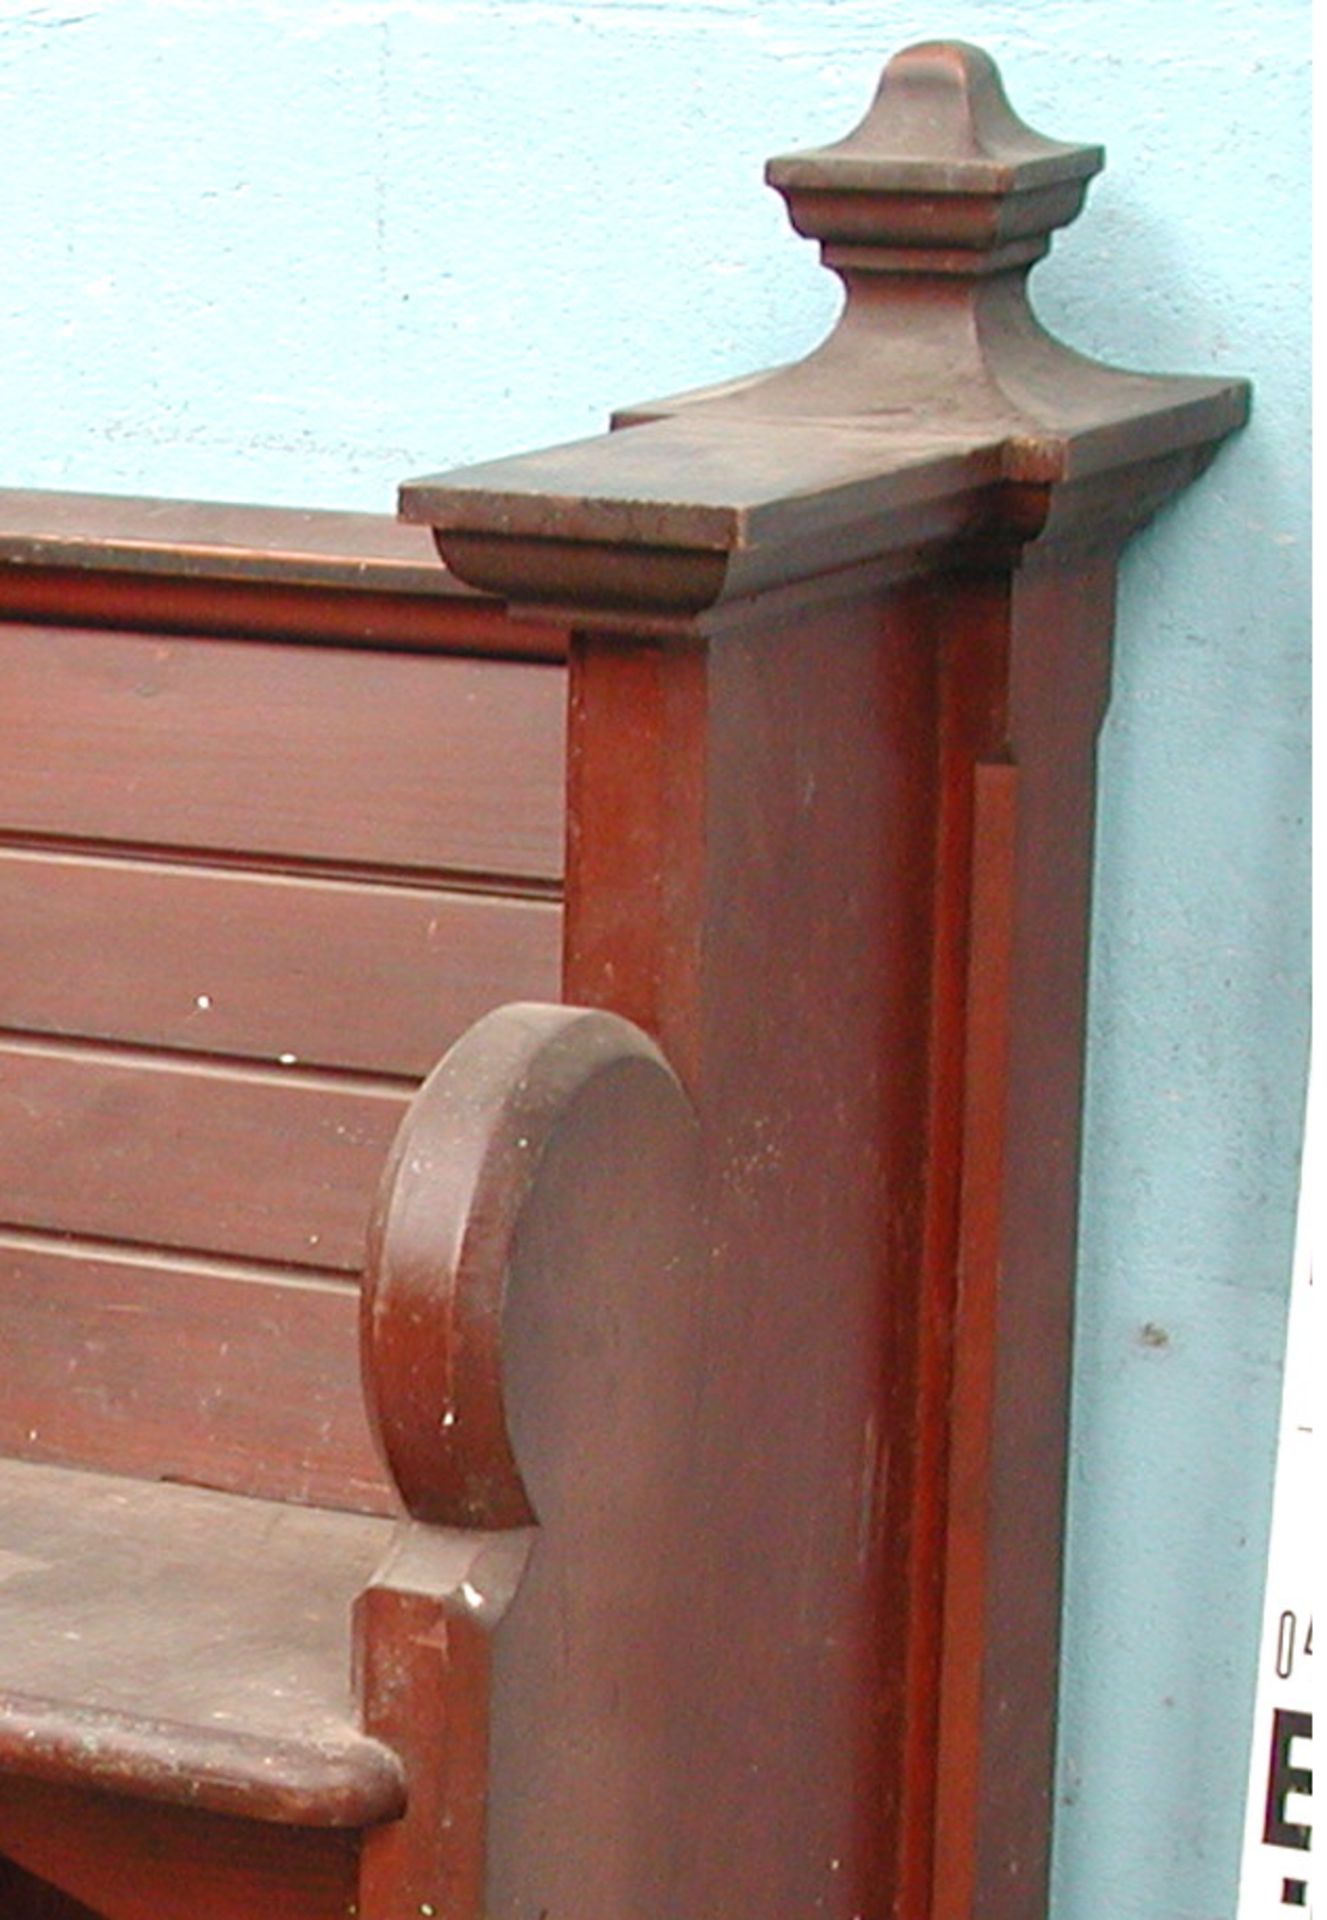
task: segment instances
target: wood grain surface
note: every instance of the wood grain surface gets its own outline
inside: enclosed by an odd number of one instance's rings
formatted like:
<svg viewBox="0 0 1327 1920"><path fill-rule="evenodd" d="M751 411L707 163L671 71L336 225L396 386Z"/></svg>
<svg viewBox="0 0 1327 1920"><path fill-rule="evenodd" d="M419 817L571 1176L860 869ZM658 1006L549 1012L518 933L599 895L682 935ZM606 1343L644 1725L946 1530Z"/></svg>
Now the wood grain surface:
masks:
<svg viewBox="0 0 1327 1920"><path fill-rule="evenodd" d="M86 1791L29 1780L7 1779L0 1801L0 1851L93 1906L94 1920L252 1920L342 1920L354 1910L357 1876L357 1836L196 1813L177 1807L163 1807L96 1790ZM57 1907L50 1917L38 1911L37 1920L76 1920Z"/></svg>
<svg viewBox="0 0 1327 1920"><path fill-rule="evenodd" d="M13 625L0 626L0 826L8 836L70 836L110 842L551 880L561 872L564 672L557 666Z"/></svg>
<svg viewBox="0 0 1327 1920"><path fill-rule="evenodd" d="M0 1453L299 1502L377 1512L394 1511L398 1502L369 1435L359 1376L356 1288L347 1283L243 1265L108 1248L66 1237L0 1233Z"/></svg>
<svg viewBox="0 0 1327 1920"><path fill-rule="evenodd" d="M346 1082L292 1068L266 1072L36 1042L0 1042L0 1191L6 1224L87 1235L153 1247L213 1252L354 1274L360 1269L372 1195L408 1093L388 1083Z"/></svg>
<svg viewBox="0 0 1327 1920"><path fill-rule="evenodd" d="M129 1042L148 1047L422 1077L473 1019L506 1000L557 996L562 918L557 902L281 874L257 874L129 858L17 851L0 847L0 1025L29 1034Z"/></svg>

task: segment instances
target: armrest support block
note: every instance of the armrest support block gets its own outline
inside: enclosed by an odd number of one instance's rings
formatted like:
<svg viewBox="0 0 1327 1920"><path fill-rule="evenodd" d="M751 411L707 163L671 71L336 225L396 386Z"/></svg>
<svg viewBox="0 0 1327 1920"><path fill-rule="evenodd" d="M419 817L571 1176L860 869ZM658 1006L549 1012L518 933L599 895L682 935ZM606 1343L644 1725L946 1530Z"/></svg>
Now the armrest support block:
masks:
<svg viewBox="0 0 1327 1920"><path fill-rule="evenodd" d="M385 1456L414 1519L457 1528L523 1528L539 1517L533 1490L551 1471L546 1449L553 1444L541 1410L559 1392L541 1343L555 1336L562 1307L574 1314L582 1271L559 1272L557 1254L600 1267L640 1261L640 1241L655 1232L648 1187L692 1128L687 1098L653 1042L628 1022L609 1013L529 1004L505 1007L476 1023L435 1070L413 1104L394 1145L371 1228L362 1331L366 1394ZM530 1436L530 1455L519 1464L512 1439L522 1425ZM604 1208L590 1196L604 1188L633 1200ZM526 1364L516 1396L511 1392L514 1350ZM588 1395L596 1390L592 1368L578 1382ZM611 1288L599 1304L611 1312ZM689 1203L673 1195L680 1215Z"/></svg>

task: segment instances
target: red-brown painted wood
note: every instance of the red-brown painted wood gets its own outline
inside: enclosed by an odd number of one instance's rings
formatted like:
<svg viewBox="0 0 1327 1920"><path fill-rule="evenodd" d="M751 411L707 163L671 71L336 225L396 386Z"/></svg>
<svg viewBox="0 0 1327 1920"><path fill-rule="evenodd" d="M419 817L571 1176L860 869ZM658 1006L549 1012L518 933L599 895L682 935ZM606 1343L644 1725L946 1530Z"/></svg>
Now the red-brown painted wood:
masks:
<svg viewBox="0 0 1327 1920"><path fill-rule="evenodd" d="M260 1071L38 1042L0 1042L0 1192L5 1224L205 1253L218 1253L354 1274L362 1264L364 1237L374 1187L409 1090L368 1081L341 1083L294 1068Z"/></svg>
<svg viewBox="0 0 1327 1920"><path fill-rule="evenodd" d="M980 1594L984 1569L966 1543L981 1528L987 1476L996 1273L988 1241L998 1210L1007 1050L1007 1002L1019 769L1008 761L971 762L953 733L954 714L943 713L948 780L940 804L948 828L939 837L931 1034L935 1044L929 1093L928 1131L932 1150L922 1287L925 1310L919 1347L919 1522L910 1574L915 1616L908 1675L913 1708L907 1752L901 1874L920 1904L926 1901L936 1831L944 1831L946 1843L934 1852L940 1872L954 1877L964 1856L950 1834L952 1809L946 1804L937 1821L937 1776L961 1779L980 1750L964 1688L979 1687L980 1675L954 1669L954 1648L962 1640L965 1608ZM943 1666L945 1713L938 1767L932 1759L937 1733L933 1709Z"/></svg>
<svg viewBox="0 0 1327 1920"><path fill-rule="evenodd" d="M669 785L664 801L647 786L624 820L617 802L632 745L613 716L622 649L587 637L574 656L574 765L580 768L582 812L568 880L568 993L645 1018L685 1073L704 1123L711 1267L698 1303L693 1363L714 1386L698 1400L687 1496L671 1514L673 1556L692 1571L690 1633L668 1652L674 1678L669 1805L676 1864L668 1911L797 1912L871 1910L884 1831L898 1816L878 1801L906 1708L898 1657L909 1630L902 1574L910 1535L921 1131L915 1122L925 1074L929 862L933 840L927 688L932 637L924 604L907 595L893 606L846 603L819 616L729 631L703 654L658 650L649 657L655 701L635 709ZM607 884L621 834L642 836L636 886ZM640 961L628 968L613 931L630 923Z"/></svg>
<svg viewBox="0 0 1327 1920"><path fill-rule="evenodd" d="M427 535L383 515L23 490L0 490L0 609L6 617L146 631L254 636L545 660L565 658L566 637L545 623L525 623L435 565Z"/></svg>
<svg viewBox="0 0 1327 1920"><path fill-rule="evenodd" d="M1114 561L1120 542L1197 472L1248 407L1240 382L1130 376L1077 357L1041 330L1025 301L1026 271L1079 209L1101 151L1042 139L1014 118L990 62L973 49L936 43L899 56L862 126L836 145L772 162L769 176L846 287L846 308L830 339L796 367L619 414L623 432L410 485L402 499L460 575L573 629L566 991L631 1015L662 1039L698 1103L706 1151L710 1264L690 1501L706 1518L694 1542L675 1508L673 1557L700 1568L691 1621L668 1662L676 1727L687 1729L668 1803L681 1877L652 1911L1026 1920L1045 1914L1094 740L1105 698ZM501 1914L519 1913L533 1840L513 1829Z"/></svg>
<svg viewBox="0 0 1327 1920"><path fill-rule="evenodd" d="M0 1912L9 1920L100 1920L91 1910L7 1861L0 1859Z"/></svg>
<svg viewBox="0 0 1327 1920"><path fill-rule="evenodd" d="M0 612L7 618L83 628L103 627L147 633L236 636L389 651L411 650L487 658L557 662L566 659L567 639L554 627L522 622L488 596L456 601L301 587L273 578L260 583L10 565L0 569Z"/></svg>
<svg viewBox="0 0 1327 1920"><path fill-rule="evenodd" d="M253 874L123 858L0 849L0 1017L8 1028L32 1035L129 1042L152 1048L421 1077L475 1018L506 1000L557 995L561 939L560 908L552 902L276 874Z"/></svg>
<svg viewBox="0 0 1327 1920"><path fill-rule="evenodd" d="M973 916L975 973L966 1014L967 1066L958 1261L961 1311L955 1327L956 1367L970 1394L951 1441L945 1662L940 1697L941 1794L934 1902L938 1920L955 1920L1011 1900L1007 1887L1024 1875L1040 1890L1048 1869L1058 1647L1096 740L1108 693L1116 563L1106 525L1101 550L1048 555L1007 582L985 581L952 596L949 618L966 651L984 635L1000 699L981 751L989 754L992 734L1019 768L1016 825L981 774ZM1005 899L993 908L990 895L1004 868Z"/></svg>
<svg viewBox="0 0 1327 1920"><path fill-rule="evenodd" d="M22 1866L90 1905L99 1920L240 1920L347 1920L355 1908L356 1841L353 1835L223 1818L19 1779L6 1779L0 1801L0 1848ZM49 1920L66 1920L58 1910Z"/></svg>
<svg viewBox="0 0 1327 1920"><path fill-rule="evenodd" d="M360 1920L394 1920L397 1913L428 1911L462 1920L483 1920L487 1852L490 1702L493 1680L493 1636L525 1567L532 1536L448 1531L409 1526L401 1531L395 1551L357 1603L356 1624L360 1693L365 1725L404 1759L413 1788L405 1819L377 1826L363 1836L358 1897Z"/></svg>
<svg viewBox="0 0 1327 1920"><path fill-rule="evenodd" d="M729 623L703 654L587 634L573 655L572 791L577 797L568 898L568 993L640 1018L685 1067L708 1130L716 1299L739 1301L758 1273L760 1314L705 1342L707 1365L728 1382L711 1445L728 1440L697 1496L726 1552L714 1619L696 1640L725 1653L694 1686L707 1736L684 1770L694 1786L683 1905L726 1900L726 1911L869 1911L891 1885L904 1913L1038 1912L1045 1880L1055 1673L1093 749L1105 695L1113 557L1072 552L1061 564L895 593L763 632ZM889 1522L863 1561L844 1501L863 1442L888 1476L875 1493ZM1007 1054L1017 1046L1030 1061L1027 1110L1006 1156ZM795 1648L784 1715L768 1714L774 1682L743 1649ZM798 1406L815 1409L809 1428L789 1412L779 1346L797 1353ZM806 1745L846 1768L798 1769ZM792 1113L803 1117L797 1152L780 1147ZM621 737L627 687L639 735ZM781 1592L781 1569L797 1569L798 1590ZM633 805L627 767L646 770ZM795 1623L819 1626L809 1652ZM852 1154L876 1155L854 1180Z"/></svg>
<svg viewBox="0 0 1327 1920"><path fill-rule="evenodd" d="M557 666L0 625L0 678L7 694L0 722L0 820L8 836L69 836L135 844L550 880L561 872L564 677Z"/></svg>
<svg viewBox="0 0 1327 1920"><path fill-rule="evenodd" d="M429 1080L401 1133L376 1216L365 1301L366 1362L378 1429L416 1523L399 1561L384 1567L363 1623L396 1624L417 1666L434 1647L433 1681L458 1703L441 1765L452 1783L421 1832L385 1829L366 1846L366 1873L384 1852L396 1859L390 1884L454 1920L484 1920L492 1912L646 1913L669 1898L678 1833L665 1798L681 1756L670 1740L667 1698L679 1628L691 1615L697 1567L678 1558L672 1504L684 1488L695 1345L701 1326L697 1132L690 1106L656 1047L620 1018L577 1009L512 1006L479 1023ZM370 1728L402 1718L386 1684L390 1647L368 1662ZM436 1737L437 1717L411 1725L412 1743ZM593 1807L595 1845L575 1840ZM386 1897L371 1913L392 1920L399 1909Z"/></svg>
<svg viewBox="0 0 1327 1920"><path fill-rule="evenodd" d="M399 1502L369 1435L359 1378L357 1291L350 1285L256 1269L0 1232L0 1454L218 1488L267 1498L377 1512L394 1512Z"/></svg>

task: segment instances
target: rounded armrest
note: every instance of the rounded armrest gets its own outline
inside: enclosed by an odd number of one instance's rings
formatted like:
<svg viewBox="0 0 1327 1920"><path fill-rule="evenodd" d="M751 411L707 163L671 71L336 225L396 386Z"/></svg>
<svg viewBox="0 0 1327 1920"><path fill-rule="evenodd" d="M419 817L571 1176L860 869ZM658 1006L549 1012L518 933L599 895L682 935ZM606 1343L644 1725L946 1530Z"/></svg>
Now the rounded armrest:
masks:
<svg viewBox="0 0 1327 1920"><path fill-rule="evenodd" d="M595 1324L612 1317L616 1272L638 1276L642 1261L668 1263L684 1240L695 1197L695 1123L687 1097L655 1044L632 1024L607 1012L517 1003L482 1018L456 1043L424 1084L402 1124L383 1177L370 1231L360 1339L366 1397L378 1440L410 1513L418 1520L472 1529L527 1526L558 1496L552 1454L567 1452L558 1432L594 1392Z"/></svg>

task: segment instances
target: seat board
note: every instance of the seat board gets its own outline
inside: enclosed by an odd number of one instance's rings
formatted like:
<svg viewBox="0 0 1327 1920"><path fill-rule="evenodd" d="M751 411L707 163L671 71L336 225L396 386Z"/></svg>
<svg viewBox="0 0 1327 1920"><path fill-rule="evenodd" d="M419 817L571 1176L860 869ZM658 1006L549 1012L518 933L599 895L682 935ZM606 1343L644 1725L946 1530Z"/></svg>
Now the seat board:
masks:
<svg viewBox="0 0 1327 1920"><path fill-rule="evenodd" d="M391 1542L393 1522L28 1463L0 1461L0 1769L233 1813L310 1825L359 1825L395 1816L404 1802L399 1762L357 1728L351 1689L351 1608Z"/></svg>

